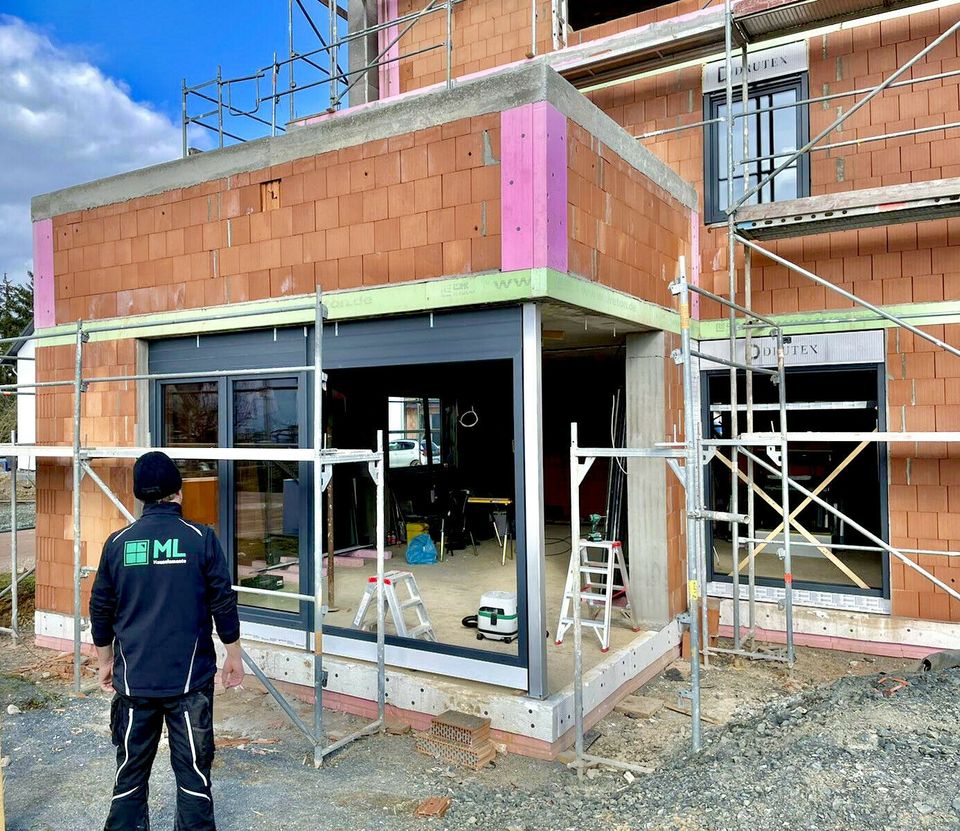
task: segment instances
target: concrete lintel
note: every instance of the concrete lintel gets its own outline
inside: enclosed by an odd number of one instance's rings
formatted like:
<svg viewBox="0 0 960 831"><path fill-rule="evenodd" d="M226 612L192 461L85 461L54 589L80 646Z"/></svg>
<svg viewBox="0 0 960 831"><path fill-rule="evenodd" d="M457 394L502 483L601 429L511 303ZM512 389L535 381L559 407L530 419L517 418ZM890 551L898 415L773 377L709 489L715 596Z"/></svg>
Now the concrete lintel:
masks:
<svg viewBox="0 0 960 831"><path fill-rule="evenodd" d="M673 311L581 278L547 269L532 269L513 272L483 274L332 292L323 295L330 322L462 308L545 300L552 300L646 328L679 332L679 318ZM134 338L153 338L313 323L314 311L307 301L313 294L223 306L91 321L88 325L92 341ZM38 331L40 348L73 343L74 324L66 323ZM217 318L227 311L232 317Z"/></svg>
<svg viewBox="0 0 960 831"><path fill-rule="evenodd" d="M893 328L897 325L863 308L847 308L767 316L784 326L785 335L854 331ZM882 306L883 310L913 325L923 327L960 321L960 301L936 301L934 302ZM720 340L728 337L729 323L724 319L696 321L693 328L693 337L698 340Z"/></svg>

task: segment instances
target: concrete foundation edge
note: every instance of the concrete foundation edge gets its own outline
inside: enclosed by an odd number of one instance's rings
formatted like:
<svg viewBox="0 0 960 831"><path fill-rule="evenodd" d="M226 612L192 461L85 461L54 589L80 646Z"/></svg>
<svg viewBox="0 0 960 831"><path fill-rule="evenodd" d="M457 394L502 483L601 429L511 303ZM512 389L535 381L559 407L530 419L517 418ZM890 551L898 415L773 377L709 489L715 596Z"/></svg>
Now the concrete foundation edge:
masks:
<svg viewBox="0 0 960 831"><path fill-rule="evenodd" d="M551 760L573 743L573 697L572 684L542 700L423 673L403 671L388 667L386 676L388 712L393 718L407 722L416 729L426 729L432 716L453 709L490 718L495 740L510 752ZM626 648L611 654L584 676L584 703L588 727L610 712L618 701L647 682L679 654L680 627L675 620L661 630L641 632ZM327 708L371 719L375 718L375 665L364 662L330 657L323 662L330 675L323 699ZM306 652L245 638L243 646L270 679L301 700L312 701L312 656ZM62 652L72 652L73 619L69 616L38 610L35 615L35 645ZM82 633L84 655L96 655L87 630ZM256 683L249 674L243 683Z"/></svg>
<svg viewBox="0 0 960 831"><path fill-rule="evenodd" d="M798 645L895 657L918 658L939 650L960 648L960 630L955 623L919 620L867 613L801 608L794 608L794 640ZM758 638L763 641L782 644L785 640L784 613L774 604L757 603ZM720 606L720 636L732 637L732 600L722 600Z"/></svg>

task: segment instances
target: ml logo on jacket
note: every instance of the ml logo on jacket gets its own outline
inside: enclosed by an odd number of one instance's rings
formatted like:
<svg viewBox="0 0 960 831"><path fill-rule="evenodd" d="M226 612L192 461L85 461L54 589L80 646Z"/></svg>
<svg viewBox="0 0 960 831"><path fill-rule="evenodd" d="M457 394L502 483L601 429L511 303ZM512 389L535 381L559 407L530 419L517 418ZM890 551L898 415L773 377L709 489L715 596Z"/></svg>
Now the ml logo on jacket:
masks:
<svg viewBox="0 0 960 831"><path fill-rule="evenodd" d="M163 541L156 539L152 540L153 546L152 559L158 565L182 563L186 561L186 553L179 550L179 541L176 537ZM123 566L141 566L148 565L151 540L130 540L125 543Z"/></svg>

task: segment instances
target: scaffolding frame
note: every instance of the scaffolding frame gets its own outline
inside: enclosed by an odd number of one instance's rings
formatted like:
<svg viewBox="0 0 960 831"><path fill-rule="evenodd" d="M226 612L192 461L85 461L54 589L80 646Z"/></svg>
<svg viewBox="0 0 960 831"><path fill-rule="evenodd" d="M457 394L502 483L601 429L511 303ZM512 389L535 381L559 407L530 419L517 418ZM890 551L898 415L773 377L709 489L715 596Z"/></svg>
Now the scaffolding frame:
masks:
<svg viewBox="0 0 960 831"><path fill-rule="evenodd" d="M767 108L749 109L748 49L751 38L735 12L734 0L724 0L723 43L725 116L636 135L638 141L719 123L726 132L728 293L725 298L689 282L683 257L679 259L677 279L669 287L678 300L681 344L670 356L682 368L684 433L681 452L666 442L651 448L579 448L576 425L571 425L571 544L580 536L579 486L596 458L665 458L685 489L687 609L678 619L689 627L691 647L691 687L680 694L691 701L693 751L702 749L700 657L708 668L711 654L782 663L791 669L795 661L792 550L797 545L819 549L836 563L834 552L872 551L894 558L958 601L960 593L914 561L917 555L960 557L960 552L894 547L789 475L789 451L791 442L931 443L960 442L960 432L834 431L790 432L787 412L805 408L803 402L787 402L784 328L800 324L757 313L752 307L751 254L762 255L873 314L852 319L886 321L960 358L960 349L773 252L748 237L753 230L776 221L741 218L748 200L804 154L861 143L857 140L822 144L823 139L884 90L954 77L960 70L900 78L946 39L960 31L960 22L951 26L871 87L813 97ZM755 470L779 477L782 540L777 553L783 564L785 649L759 649L757 642L756 550L772 541L758 537L755 521ZM804 197L810 213L786 210L775 237L817 232L816 221L831 221L821 232L957 215L958 180L932 182L912 213L907 209L897 217L881 199L882 188L858 210L840 211L815 207L830 197ZM757 112L798 107L852 97L856 102L801 148L772 156L750 157L749 118ZM708 634L707 581L706 521L731 523L733 648L710 646ZM793 540L791 491L804 497L796 512L811 501L864 536L872 545L852 545ZM599 765L641 773L650 772L642 766L585 753L580 587L574 600L574 682L575 758L570 764L581 778L586 768ZM717 408L730 416L730 438L704 438L701 408L701 360L729 368L730 403ZM706 355L695 346L690 335L692 294L711 300L727 311L729 359ZM722 447L730 450L731 502L727 511L712 510L705 502L704 474ZM750 342L757 334L776 338L776 368L755 365ZM766 376L778 386L776 405L754 403L755 375ZM779 430L765 433L755 431L755 412L777 412ZM887 132L863 140L878 141L960 126L946 123L918 130ZM751 187L750 165L771 158L783 160ZM733 61L739 51L741 112L734 113ZM733 148L736 121L743 120L741 160L737 163ZM744 249L742 301L738 301L740 283L736 259L738 246ZM743 171L744 193L737 199L733 182L739 166ZM746 586L740 571L740 545L746 546ZM740 480L745 481L747 502L742 512L739 502ZM746 588L747 622L742 622L743 588ZM745 397L741 405L737 380L744 379ZM740 341L744 344L744 363L736 360ZM739 469L740 456L745 463L746 475ZM790 31L803 38L803 29Z"/></svg>
<svg viewBox="0 0 960 831"><path fill-rule="evenodd" d="M181 137L183 158L190 154L188 130L193 124L217 135L217 148L224 148L225 142L240 143L249 140L225 127L225 119L236 118L268 130L271 137L286 132L290 124L297 121L295 102L297 94L327 86L330 100L324 112L330 114L338 111L351 91L368 73L381 67L442 49L445 54L446 88L453 85L454 8L465 0L429 0L418 10L340 35L338 21L349 16L337 0L317 0L327 11L328 26L325 36L303 0L287 0L288 54L283 57L274 52L272 63L247 74L224 78L220 65L214 78L189 86L185 78L181 83ZM445 35L442 41L400 55L390 56L391 52L420 20L439 13L445 14ZM373 59L356 69L343 69L341 59L344 46L387 31L386 42ZM302 53L295 45L295 23L303 19L320 44ZM536 0L531 0L532 43L529 57L536 56ZM289 106L287 126L278 123L278 111L285 98ZM234 102L234 97L248 91L250 99L246 107ZM314 79L306 82L296 80L301 71L314 73ZM203 107L202 111L190 113L193 105ZM281 78L285 71L287 76L285 89Z"/></svg>
<svg viewBox="0 0 960 831"><path fill-rule="evenodd" d="M312 463L313 500L312 553L314 594L279 592L234 585L236 593L296 600L313 606L313 633L305 632L303 651L313 654L313 725L307 725L276 685L271 681L246 650L242 649L242 660L312 746L315 767L321 767L325 758L357 739L385 731L385 601L383 590L385 535L385 457L382 431L378 431L374 450L326 448L323 427L323 398L326 376L322 369L323 322L328 314L318 291L312 305L301 310L314 310L313 364L294 368L298 372L313 373L313 409L312 446L295 448L111 447L92 447L82 444L83 396L91 384L108 382L123 383L196 377L212 373L137 373L113 376L83 376L83 352L92 332L116 332L125 329L122 324L86 328L83 321L76 321L72 339L75 352L73 380L4 385L2 389L20 393L19 387L37 389L69 385L73 388L72 445L18 444L15 433L10 444L0 444L0 456L11 457L11 524L12 528L11 581L12 627L0 629L17 638L16 466L18 453L44 459L71 459L72 476L73 575L73 690L81 693L82 631L83 627L81 582L94 571L83 564L81 536L82 509L80 488L83 477L89 477L129 523L136 519L91 465L95 459L134 459L151 450L161 450L177 460L291 461ZM377 718L358 730L327 745L323 723L323 690L327 682L323 666L323 620L329 609L327 579L322 572L326 530L322 520L324 493L332 478L334 465L364 463L376 487L376 535L377 613L376 630ZM275 375L279 368L215 372L213 375ZM44 338L42 334L1 339L8 343ZM228 319L235 315L227 314L203 317L207 322ZM270 314L266 310L248 315Z"/></svg>

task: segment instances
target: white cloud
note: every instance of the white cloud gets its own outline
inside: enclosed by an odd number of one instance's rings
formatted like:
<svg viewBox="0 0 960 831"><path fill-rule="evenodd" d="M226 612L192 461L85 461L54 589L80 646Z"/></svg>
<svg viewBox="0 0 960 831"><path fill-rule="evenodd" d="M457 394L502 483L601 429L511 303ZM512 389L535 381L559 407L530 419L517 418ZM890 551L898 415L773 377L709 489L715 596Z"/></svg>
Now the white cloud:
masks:
<svg viewBox="0 0 960 831"><path fill-rule="evenodd" d="M32 261L30 198L39 194L177 158L181 151L181 129L166 116L130 97L129 89L68 49L53 43L47 36L17 18L0 14L0 269L19 280Z"/></svg>

